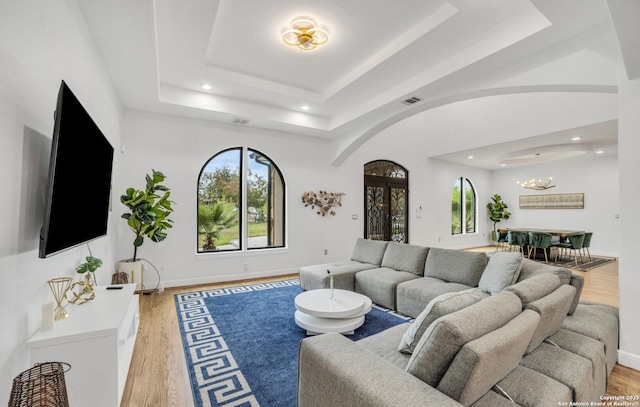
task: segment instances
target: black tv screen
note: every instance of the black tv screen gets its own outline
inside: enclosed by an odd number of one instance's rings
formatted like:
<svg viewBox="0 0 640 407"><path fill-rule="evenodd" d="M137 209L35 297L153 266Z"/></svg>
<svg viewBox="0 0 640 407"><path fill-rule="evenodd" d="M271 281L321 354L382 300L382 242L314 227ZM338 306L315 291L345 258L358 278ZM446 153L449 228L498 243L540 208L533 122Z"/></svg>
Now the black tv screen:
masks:
<svg viewBox="0 0 640 407"><path fill-rule="evenodd" d="M114 149L64 81L62 81L59 92L57 102L45 202L44 220L40 238L39 257L44 258L106 235L108 219Z"/></svg>

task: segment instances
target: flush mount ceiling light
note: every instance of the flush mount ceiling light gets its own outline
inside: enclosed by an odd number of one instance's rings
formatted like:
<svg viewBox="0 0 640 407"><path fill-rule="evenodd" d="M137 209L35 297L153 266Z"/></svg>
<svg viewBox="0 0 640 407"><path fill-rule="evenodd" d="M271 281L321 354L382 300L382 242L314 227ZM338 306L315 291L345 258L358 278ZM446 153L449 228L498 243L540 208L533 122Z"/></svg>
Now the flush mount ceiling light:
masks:
<svg viewBox="0 0 640 407"><path fill-rule="evenodd" d="M325 31L317 27L313 21L307 18L301 18L294 20L291 24L291 28L282 34L282 39L287 45L294 46L302 50L310 50L314 49L319 45L326 43L328 40L328 33Z"/></svg>

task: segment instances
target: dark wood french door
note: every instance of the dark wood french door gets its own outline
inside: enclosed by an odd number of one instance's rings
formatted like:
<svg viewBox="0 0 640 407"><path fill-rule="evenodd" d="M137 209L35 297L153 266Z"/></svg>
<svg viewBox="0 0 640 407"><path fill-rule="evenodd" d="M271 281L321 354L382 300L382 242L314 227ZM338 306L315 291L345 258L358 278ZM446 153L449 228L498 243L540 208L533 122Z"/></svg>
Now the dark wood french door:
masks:
<svg viewBox="0 0 640 407"><path fill-rule="evenodd" d="M365 190L365 216L364 237L368 239L408 243L408 182L406 170L394 163L386 161L377 161L366 165L364 178Z"/></svg>

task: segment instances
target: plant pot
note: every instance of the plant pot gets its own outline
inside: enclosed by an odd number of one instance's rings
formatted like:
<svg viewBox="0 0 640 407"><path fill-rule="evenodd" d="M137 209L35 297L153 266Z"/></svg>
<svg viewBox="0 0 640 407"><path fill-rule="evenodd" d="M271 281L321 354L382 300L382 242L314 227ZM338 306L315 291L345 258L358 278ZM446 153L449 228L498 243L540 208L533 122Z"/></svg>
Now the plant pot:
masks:
<svg viewBox="0 0 640 407"><path fill-rule="evenodd" d="M122 260L118 262L118 272L127 274L129 276L128 281L131 283L140 283L140 289L143 290L144 289L143 280L143 262L140 260L133 261L131 260Z"/></svg>
<svg viewBox="0 0 640 407"><path fill-rule="evenodd" d="M493 242L497 242L498 240L498 235L499 235L497 231L492 231L491 234L491 238Z"/></svg>

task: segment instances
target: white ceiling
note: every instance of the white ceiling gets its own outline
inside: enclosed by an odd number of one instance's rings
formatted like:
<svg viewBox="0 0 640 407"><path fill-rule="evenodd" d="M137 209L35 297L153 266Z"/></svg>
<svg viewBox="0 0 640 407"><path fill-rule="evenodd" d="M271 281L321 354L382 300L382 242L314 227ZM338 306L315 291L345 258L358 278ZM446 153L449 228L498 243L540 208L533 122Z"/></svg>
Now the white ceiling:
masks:
<svg viewBox="0 0 640 407"><path fill-rule="evenodd" d="M429 129L441 129L467 141L461 145L444 136L426 139L435 158L496 170L497 160L519 151L568 142L563 138L579 131L583 136L582 149L617 145L615 101L618 76L618 36L635 33L626 26L616 31L611 24L611 14L625 16L625 7L619 6L610 14L605 0L402 0L325 0L317 3L288 0L76 0L125 108L142 110L229 123L236 119L248 119L246 126L327 139L335 146L335 163L339 163L352 150L388 126L417 123ZM279 37L291 21L300 16L310 17L330 35L328 42L312 51L302 51L285 45ZM566 124L535 116L548 109L555 111L544 98L566 93L575 111L565 111ZM399 102L415 95L423 100L409 107ZM625 61L629 73L640 64L631 57ZM521 120L552 123L524 127ZM212 84L211 91L200 88L204 82ZM469 111L483 111L469 120Z"/></svg>

